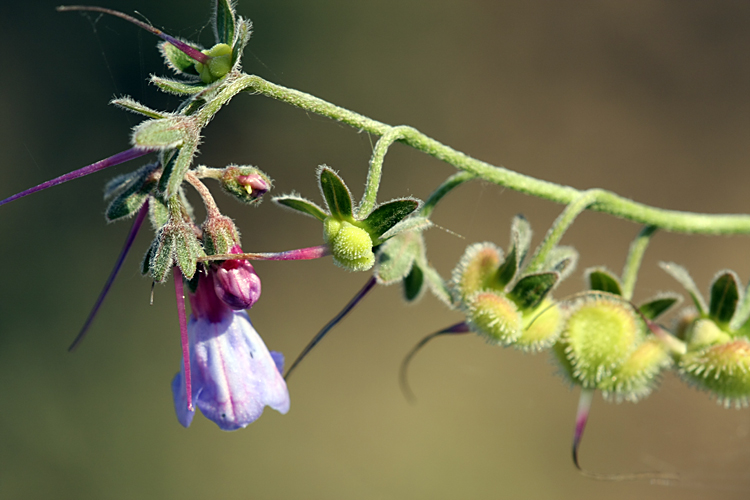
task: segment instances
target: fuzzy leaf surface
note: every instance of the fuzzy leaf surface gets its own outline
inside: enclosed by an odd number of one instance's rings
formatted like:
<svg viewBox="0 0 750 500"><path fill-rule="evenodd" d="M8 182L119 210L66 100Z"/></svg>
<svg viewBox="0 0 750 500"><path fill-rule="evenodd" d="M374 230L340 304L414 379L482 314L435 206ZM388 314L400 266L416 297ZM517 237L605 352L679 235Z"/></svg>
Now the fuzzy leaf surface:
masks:
<svg viewBox="0 0 750 500"><path fill-rule="evenodd" d="M586 271L590 289L609 293L622 296L622 289L618 278L606 269L600 268L593 268Z"/></svg>
<svg viewBox="0 0 750 500"><path fill-rule="evenodd" d="M738 279L734 272L730 271L723 271L714 280L710 289L709 316L718 323L727 325L730 322L735 312L740 296L739 297Z"/></svg>
<svg viewBox="0 0 750 500"><path fill-rule="evenodd" d="M417 200L406 199L394 200L383 204L377 207L363 222L374 241L379 238L385 233L411 214L421 205Z"/></svg>
<svg viewBox="0 0 750 500"><path fill-rule="evenodd" d="M659 265L663 270L669 274L684 287L691 297L696 307L701 315L707 314L708 309L702 296L689 273L685 268L677 264L660 262Z"/></svg>
<svg viewBox="0 0 750 500"><path fill-rule="evenodd" d="M525 276L518 281L509 294L512 299L518 304L519 309L526 310L532 309L539 305L547 294L551 291L560 279L560 274L557 272L542 272Z"/></svg>
<svg viewBox="0 0 750 500"><path fill-rule="evenodd" d="M235 12L231 0L216 0L216 8L214 20L214 30L217 43L224 43L231 46L234 40L235 28Z"/></svg>
<svg viewBox="0 0 750 500"><path fill-rule="evenodd" d="M273 201L278 204L313 217L321 221L321 222L325 220L327 216L324 210L314 203L298 196L290 196L285 196L274 197Z"/></svg>
<svg viewBox="0 0 750 500"><path fill-rule="evenodd" d="M349 190L343 181L334 171L327 167L322 167L319 172L319 178L320 188L326 202L328 208L331 215L341 220L353 220L352 203L352 198Z"/></svg>

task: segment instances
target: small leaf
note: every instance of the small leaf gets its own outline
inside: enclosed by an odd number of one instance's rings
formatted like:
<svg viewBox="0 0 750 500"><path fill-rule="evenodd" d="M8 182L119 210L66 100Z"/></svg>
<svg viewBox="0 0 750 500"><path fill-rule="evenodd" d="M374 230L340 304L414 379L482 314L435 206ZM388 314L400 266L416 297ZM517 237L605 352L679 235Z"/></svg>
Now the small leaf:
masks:
<svg viewBox="0 0 750 500"><path fill-rule="evenodd" d="M216 38L216 43L224 43L228 45L232 45L235 34L235 11L234 6L230 0L216 0L216 4L214 16L214 31Z"/></svg>
<svg viewBox="0 0 750 500"><path fill-rule="evenodd" d="M554 287L560 279L560 274L557 272L542 272L525 276L518 281L509 294L521 310L528 310L533 309L539 305L545 297Z"/></svg>
<svg viewBox="0 0 750 500"><path fill-rule="evenodd" d="M388 285L401 281L411 272L416 258L423 251L423 241L420 232L404 232L384 243L380 248L378 255L378 265L375 274L379 284Z"/></svg>
<svg viewBox="0 0 750 500"><path fill-rule="evenodd" d="M331 215L342 220L349 220L353 219L351 194L342 179L332 170L326 166L322 166L318 171L320 188L328 208Z"/></svg>
<svg viewBox="0 0 750 500"><path fill-rule="evenodd" d="M730 330L738 330L745 327L750 327L750 323L748 323L750 316L750 283L741 295L737 309L730 325Z"/></svg>
<svg viewBox="0 0 750 500"><path fill-rule="evenodd" d="M205 90L206 86L202 85L191 84L175 80L173 80L152 75L150 81L153 84L163 91L169 93L177 95L193 95Z"/></svg>
<svg viewBox="0 0 750 500"><path fill-rule="evenodd" d="M709 317L713 319L720 324L727 325L731 320L736 310L739 299L738 278L734 272L730 271L723 271L715 277L710 289L710 296Z"/></svg>
<svg viewBox="0 0 750 500"><path fill-rule="evenodd" d="M156 148L164 150L175 148L180 146L185 142L187 135L184 125L178 117L169 117L169 118L149 120L143 122L134 128L131 140L132 144L137 147L148 148Z"/></svg>
<svg viewBox="0 0 750 500"><path fill-rule="evenodd" d="M111 202L105 214L107 221L112 222L119 219L131 217L139 210L146 201L150 192L157 186L154 180L149 182L143 182L134 184L131 189L125 191Z"/></svg>
<svg viewBox="0 0 750 500"><path fill-rule="evenodd" d="M517 256L518 266L522 264L529 250L532 236L532 231L529 223L523 215L519 214L513 218L511 229L511 236Z"/></svg>
<svg viewBox="0 0 750 500"><path fill-rule="evenodd" d="M445 282L438 272L431 266L420 263L420 268L423 273L425 281L434 295L447 306L453 307L452 297Z"/></svg>
<svg viewBox="0 0 750 500"><path fill-rule="evenodd" d="M155 119L159 119L166 118L169 114L154 110L140 103L129 97L122 97L110 101L110 104L114 105L123 109Z"/></svg>
<svg viewBox="0 0 750 500"><path fill-rule="evenodd" d="M669 274L683 286L690 295L696 307L701 315L707 314L708 309L703 298L687 270L683 267L674 263L670 263L660 262L659 265L663 270Z"/></svg>
<svg viewBox="0 0 750 500"><path fill-rule="evenodd" d="M420 267L416 265L413 265L408 275L404 279L404 294L405 298L408 302L412 302L420 298L424 290L424 275Z"/></svg>
<svg viewBox="0 0 750 500"><path fill-rule="evenodd" d="M196 61L177 48L169 42L163 42L159 44L159 49L163 56L167 65L173 70L179 74L183 73L197 76L198 74L194 65ZM202 50L201 48L185 40L180 40L198 50Z"/></svg>
<svg viewBox="0 0 750 500"><path fill-rule="evenodd" d="M161 196L152 196L149 206L149 218L153 228L157 232L169 222L169 209Z"/></svg>
<svg viewBox="0 0 750 500"><path fill-rule="evenodd" d="M660 295L639 306L638 308L646 319L653 320L664 313L673 306L682 302L682 297L677 294L660 294Z"/></svg>
<svg viewBox="0 0 750 500"><path fill-rule="evenodd" d="M620 281L615 275L606 269L602 268L588 268L585 273L591 290L601 291L621 296L622 292Z"/></svg>
<svg viewBox="0 0 750 500"><path fill-rule="evenodd" d="M376 245L393 237L404 232L411 231L423 231L433 226L432 223L427 217L411 216L403 220L392 227L380 236L375 243Z"/></svg>
<svg viewBox="0 0 750 500"><path fill-rule="evenodd" d="M232 60L233 68L237 69L239 60L240 60L242 52L250 39L252 31L252 23L248 20L241 17L236 19L235 30L235 39L232 44Z"/></svg>
<svg viewBox="0 0 750 500"><path fill-rule="evenodd" d="M420 203L418 200L410 199L395 200L382 204L373 210L363 223L373 239L376 240L393 227L411 214L420 207Z"/></svg>
<svg viewBox="0 0 750 500"><path fill-rule="evenodd" d="M318 205L304 198L294 195L284 195L282 196L274 197L273 201L278 204L296 211L298 211L322 221L326 220L327 214Z"/></svg>

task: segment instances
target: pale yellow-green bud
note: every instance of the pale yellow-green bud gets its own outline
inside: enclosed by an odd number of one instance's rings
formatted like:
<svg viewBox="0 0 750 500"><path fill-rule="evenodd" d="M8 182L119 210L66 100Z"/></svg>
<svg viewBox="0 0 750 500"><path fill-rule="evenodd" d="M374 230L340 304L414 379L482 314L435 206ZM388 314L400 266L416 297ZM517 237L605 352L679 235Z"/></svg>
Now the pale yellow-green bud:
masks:
<svg viewBox="0 0 750 500"><path fill-rule="evenodd" d="M207 84L211 83L223 77L231 70L232 64L232 49L228 44L220 43L207 50L202 51L211 58L206 65L196 62L195 67L200 76L202 81Z"/></svg>

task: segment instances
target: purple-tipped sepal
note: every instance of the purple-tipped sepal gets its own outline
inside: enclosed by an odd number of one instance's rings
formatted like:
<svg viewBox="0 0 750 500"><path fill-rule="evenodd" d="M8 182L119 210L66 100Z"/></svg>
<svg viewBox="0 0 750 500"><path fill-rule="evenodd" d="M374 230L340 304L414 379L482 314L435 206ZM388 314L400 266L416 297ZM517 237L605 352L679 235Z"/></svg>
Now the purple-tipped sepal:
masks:
<svg viewBox="0 0 750 500"><path fill-rule="evenodd" d="M196 293L189 296L193 310L188 327L192 381L193 404L209 419L213 421L223 430L229 431L243 428L260 417L266 405L284 414L289 410L289 396L287 388L277 363L284 361L270 353L254 328L246 312L230 310L215 294L213 284L213 275L201 276ZM176 413L179 421L185 428L190 425L195 411L188 411L184 371L182 368L171 383Z"/></svg>

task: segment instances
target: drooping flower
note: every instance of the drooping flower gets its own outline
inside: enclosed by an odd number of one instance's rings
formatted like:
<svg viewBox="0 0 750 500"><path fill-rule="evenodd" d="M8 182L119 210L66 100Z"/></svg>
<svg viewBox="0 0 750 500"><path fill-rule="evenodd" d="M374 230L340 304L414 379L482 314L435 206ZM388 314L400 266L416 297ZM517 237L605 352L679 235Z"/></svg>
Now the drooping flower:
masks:
<svg viewBox="0 0 750 500"><path fill-rule="evenodd" d="M220 299L215 290L215 271L210 268L207 274L201 274L195 293L188 294L193 311L187 326L191 369L192 401L208 419L212 420L223 430L235 430L246 426L260 417L266 405L284 414L288 411L290 402L287 387L281 373L283 369L283 356L279 353L269 351L253 326L245 310L234 310ZM186 427L191 424L195 410L189 408L185 375L185 363L173 380L172 386L175 408L179 422Z"/></svg>

